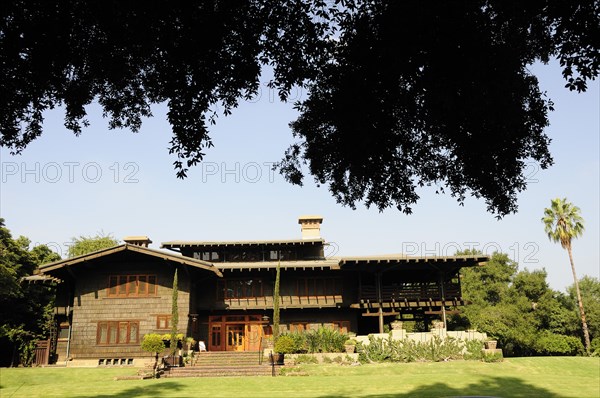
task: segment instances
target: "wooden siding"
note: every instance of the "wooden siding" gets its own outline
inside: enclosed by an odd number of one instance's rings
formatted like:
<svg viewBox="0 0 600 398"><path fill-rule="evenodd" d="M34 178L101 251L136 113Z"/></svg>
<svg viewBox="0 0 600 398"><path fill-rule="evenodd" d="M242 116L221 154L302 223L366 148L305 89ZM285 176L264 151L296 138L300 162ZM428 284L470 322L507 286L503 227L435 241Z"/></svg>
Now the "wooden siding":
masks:
<svg viewBox="0 0 600 398"><path fill-rule="evenodd" d="M356 277L353 272L344 273L337 271L282 271L282 275L280 303L282 309L322 308L346 306L356 301L358 292ZM238 280L244 278L248 280L261 279L264 287L262 295L253 297L227 298L217 290L224 285L218 278L206 278L194 285L194 295L192 307L196 312L206 310L265 310L272 309L273 303L272 295L274 279L274 272L257 270L249 272L240 272L232 271L224 273L224 279L232 278ZM305 291L298 294L297 280L310 278L336 279L340 285L339 292L335 294L309 294Z"/></svg>
<svg viewBox="0 0 600 398"><path fill-rule="evenodd" d="M161 314L170 314L172 302L172 286L174 267L167 263L151 261L107 264L100 266L92 266L79 276L73 304L73 329L70 346L70 356L75 359L90 358L137 357L149 355L140 349L140 343L125 345L97 345L97 329L99 321L139 321L139 342L146 333L160 332L156 329L156 315ZM155 296L114 298L107 295L107 288L110 275L140 274L142 273L157 275L157 292ZM178 285L179 331L188 335L188 326L190 279L188 274L180 270L178 274Z"/></svg>

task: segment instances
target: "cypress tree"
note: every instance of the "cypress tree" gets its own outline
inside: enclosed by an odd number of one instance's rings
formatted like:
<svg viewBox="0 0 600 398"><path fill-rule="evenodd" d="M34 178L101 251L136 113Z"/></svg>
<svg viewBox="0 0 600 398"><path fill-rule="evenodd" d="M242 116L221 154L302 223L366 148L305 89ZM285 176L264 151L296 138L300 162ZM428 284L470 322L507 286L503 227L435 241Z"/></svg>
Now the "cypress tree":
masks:
<svg viewBox="0 0 600 398"><path fill-rule="evenodd" d="M171 326L171 338L170 343L171 355L174 355L177 349L178 339L177 340L178 324L178 274L176 269L174 274L172 290L172 303Z"/></svg>
<svg viewBox="0 0 600 398"><path fill-rule="evenodd" d="M273 343L276 343L277 339L279 336L280 311L279 307L280 295L280 261L279 259L276 269L276 274L274 290L273 301Z"/></svg>

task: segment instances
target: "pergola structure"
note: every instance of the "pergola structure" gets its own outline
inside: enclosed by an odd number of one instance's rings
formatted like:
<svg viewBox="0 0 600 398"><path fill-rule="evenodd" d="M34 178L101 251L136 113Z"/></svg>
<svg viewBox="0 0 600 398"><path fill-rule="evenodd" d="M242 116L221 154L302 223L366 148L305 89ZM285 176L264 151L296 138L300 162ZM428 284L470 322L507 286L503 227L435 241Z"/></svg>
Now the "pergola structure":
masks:
<svg viewBox="0 0 600 398"><path fill-rule="evenodd" d="M362 309L362 316L377 316L379 320L379 331L383 333L384 317L389 316L399 316L419 310L426 314L440 314L446 326L447 307L455 307L467 304L461 296L460 277L460 269L464 267L482 266L489 258L485 256L437 256L415 257L400 256L343 257L339 263L342 271L355 271L358 275L358 301L351 304L349 308Z"/></svg>

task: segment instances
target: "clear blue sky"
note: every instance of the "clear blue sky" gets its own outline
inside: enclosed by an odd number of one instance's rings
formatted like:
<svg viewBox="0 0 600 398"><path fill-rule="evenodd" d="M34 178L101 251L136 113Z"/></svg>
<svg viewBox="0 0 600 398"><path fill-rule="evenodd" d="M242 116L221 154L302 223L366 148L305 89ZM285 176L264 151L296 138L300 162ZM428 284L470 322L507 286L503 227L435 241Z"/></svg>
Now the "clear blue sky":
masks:
<svg viewBox="0 0 600 398"><path fill-rule="evenodd" d="M541 85L555 103L556 111L550 114L551 125L548 129L555 165L549 170L540 170L533 162L527 171L530 178L529 188L519 196L519 212L498 221L486 211L484 202L469 198L462 208L450 197L424 190L410 217L392 209L381 212L361 206L355 211L338 205L325 187L317 187L309 178L304 187L291 186L279 175L269 171L270 164L279 160L293 139L288 124L297 115L290 104L282 104L263 84L261 96L252 102L243 102L230 118L221 117L211 133L216 147L208 150L205 163L191 170L186 180L176 179L172 164L175 159L167 150L171 132L165 116L166 106L153 107L154 117L146 120L141 131L135 135L127 130L109 130L98 106L89 106L90 126L78 139L62 126L63 111L59 109L46 113L45 133L27 148L21 156L11 156L6 149L0 150L1 173L0 213L14 236L25 235L35 244L48 244L64 256L71 237L105 232L120 239L128 235L149 235L157 249L162 241L185 240L289 239L301 237L297 217L303 214L323 215L322 237L335 244L330 255L364 255L402 253L417 255L452 255L456 250L474 247L489 253L498 250L507 253L525 269L546 268L551 287L561 290L573 282L566 253L558 245L548 241L540 221L543 211L554 197L565 197L581 208L587 226L583 237L574 242L574 256L579 275L599 276L599 168L599 81L591 82L588 93L578 94L567 91L556 64L549 66L536 65L533 69L539 77ZM293 96L305 98L306 92L297 91Z"/></svg>

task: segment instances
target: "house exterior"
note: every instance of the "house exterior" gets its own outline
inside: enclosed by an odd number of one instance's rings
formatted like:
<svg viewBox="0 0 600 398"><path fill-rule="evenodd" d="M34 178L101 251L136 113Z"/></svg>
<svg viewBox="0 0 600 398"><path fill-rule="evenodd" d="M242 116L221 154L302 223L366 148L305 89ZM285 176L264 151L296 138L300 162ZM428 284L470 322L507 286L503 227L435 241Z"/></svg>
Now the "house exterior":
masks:
<svg viewBox="0 0 600 398"><path fill-rule="evenodd" d="M280 302L282 330L299 331L325 326L359 334L380 333L386 324L398 318L425 319L445 319L446 312L466 303L461 296L459 271L463 267L479 266L489 259L485 256L411 257L401 255L358 257L326 257L327 242L320 236L321 216L304 216L299 219L302 235L300 239L263 241L180 241L162 242L160 251L148 248L150 240L145 237L126 238L124 245L45 265L39 270L42 274L59 280L55 315L58 327L54 344L57 362L66 361L72 365L138 365L150 357L140 349L141 338L148 333L169 333L171 329L172 286L174 271L178 268L178 287L179 331L204 343L209 351L259 351L265 338L271 335L274 281L277 267L281 269Z"/></svg>

